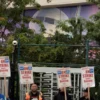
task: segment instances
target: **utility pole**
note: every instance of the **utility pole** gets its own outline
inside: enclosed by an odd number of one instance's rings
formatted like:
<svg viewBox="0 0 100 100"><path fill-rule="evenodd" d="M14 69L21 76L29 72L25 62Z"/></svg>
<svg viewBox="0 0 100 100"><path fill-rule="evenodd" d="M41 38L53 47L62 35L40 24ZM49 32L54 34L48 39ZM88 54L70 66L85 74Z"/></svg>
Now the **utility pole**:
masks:
<svg viewBox="0 0 100 100"><path fill-rule="evenodd" d="M16 77L18 76L17 73L18 73L17 68L17 44L18 44L16 40L15 40L12 42L13 46L12 58L11 67L11 76L9 82L9 96L11 100L16 100ZM18 88L18 87L17 86L17 88Z"/></svg>

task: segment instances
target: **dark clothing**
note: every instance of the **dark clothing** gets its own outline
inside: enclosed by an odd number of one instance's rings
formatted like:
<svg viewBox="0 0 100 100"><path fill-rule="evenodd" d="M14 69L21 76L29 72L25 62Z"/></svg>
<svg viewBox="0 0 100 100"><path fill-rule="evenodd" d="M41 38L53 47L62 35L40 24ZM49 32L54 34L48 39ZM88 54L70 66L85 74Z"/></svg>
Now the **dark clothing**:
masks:
<svg viewBox="0 0 100 100"><path fill-rule="evenodd" d="M8 97L6 100L10 100Z"/></svg>
<svg viewBox="0 0 100 100"><path fill-rule="evenodd" d="M35 94L34 95L31 91L30 93L29 91L30 99L31 100L35 99L33 100L39 100L39 95L41 95L42 99L43 100L44 100L43 94L42 96L40 92L38 92Z"/></svg>
<svg viewBox="0 0 100 100"><path fill-rule="evenodd" d="M87 99L84 97L82 97L78 100L89 100L89 99ZM90 99L90 100L93 100L95 99L91 98Z"/></svg>
<svg viewBox="0 0 100 100"><path fill-rule="evenodd" d="M59 90L58 95L57 93L54 97L54 100L65 100L65 96L64 92L60 92ZM67 94L66 93L67 97L67 100L71 100L71 97Z"/></svg>

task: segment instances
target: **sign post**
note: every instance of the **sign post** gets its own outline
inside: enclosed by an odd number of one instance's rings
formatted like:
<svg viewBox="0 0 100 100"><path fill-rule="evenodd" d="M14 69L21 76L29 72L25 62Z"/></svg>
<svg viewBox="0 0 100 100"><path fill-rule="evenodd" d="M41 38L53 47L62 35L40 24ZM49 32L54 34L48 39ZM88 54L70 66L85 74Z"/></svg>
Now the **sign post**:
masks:
<svg viewBox="0 0 100 100"><path fill-rule="evenodd" d="M10 65L10 61L8 56L3 56L1 57L0 58L0 77L3 77L4 78L4 82L5 94L6 98L8 98L8 93L7 88L6 77L10 77L11 76Z"/></svg>
<svg viewBox="0 0 100 100"><path fill-rule="evenodd" d="M60 88L64 87L65 96L65 100L67 100L66 89L66 87L71 87L71 81L70 68L58 68L57 70L57 74L58 84L58 88Z"/></svg>
<svg viewBox="0 0 100 100"><path fill-rule="evenodd" d="M26 64L18 64L19 68L20 82L22 84L26 84L27 90L28 93L28 85L32 83L33 83L33 77L32 66L31 62L30 64L24 63Z"/></svg>
<svg viewBox="0 0 100 100"><path fill-rule="evenodd" d="M6 77L4 77L4 82L5 92L5 96L8 97L7 92L7 86L6 81Z"/></svg>
<svg viewBox="0 0 100 100"><path fill-rule="evenodd" d="M90 87L95 87L95 83L94 72L94 67L83 67L82 69L81 67L81 72L82 76L81 74L82 78L82 87L84 88L88 88L88 94L89 100L90 100Z"/></svg>
<svg viewBox="0 0 100 100"><path fill-rule="evenodd" d="M90 88L88 86L88 96L89 100L90 100Z"/></svg>
<svg viewBox="0 0 100 100"><path fill-rule="evenodd" d="M64 87L64 90L65 100L67 100L67 96L66 93L67 95L66 91L66 87Z"/></svg>

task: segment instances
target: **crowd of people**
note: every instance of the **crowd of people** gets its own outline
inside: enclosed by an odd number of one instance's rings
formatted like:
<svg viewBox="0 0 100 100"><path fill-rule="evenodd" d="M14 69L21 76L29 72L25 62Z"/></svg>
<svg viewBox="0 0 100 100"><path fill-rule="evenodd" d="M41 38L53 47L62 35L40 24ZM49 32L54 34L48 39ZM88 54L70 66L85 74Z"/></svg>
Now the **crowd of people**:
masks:
<svg viewBox="0 0 100 100"><path fill-rule="evenodd" d="M42 93L43 92L38 91L38 87L37 84L33 83L31 86L31 88L30 92L25 94L25 100L45 100L45 98ZM65 100L65 95L64 88L60 88L57 94L55 95L54 96L53 100ZM94 98L93 97L89 97L88 93L88 89L85 89L83 92L83 97L82 97L78 100L94 100ZM71 96L66 92L66 94L67 100L72 100Z"/></svg>

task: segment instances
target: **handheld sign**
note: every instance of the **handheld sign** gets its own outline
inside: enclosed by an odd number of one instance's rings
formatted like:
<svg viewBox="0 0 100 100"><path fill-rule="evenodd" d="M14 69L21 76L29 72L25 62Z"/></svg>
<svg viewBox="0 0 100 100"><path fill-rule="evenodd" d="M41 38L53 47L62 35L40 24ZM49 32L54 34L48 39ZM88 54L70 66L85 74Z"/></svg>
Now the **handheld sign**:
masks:
<svg viewBox="0 0 100 100"><path fill-rule="evenodd" d="M7 85L6 81L6 77L10 77L11 75L10 67L10 63L9 56L1 56L0 59L0 77L4 77L4 82L5 92L5 96L8 97Z"/></svg>
<svg viewBox="0 0 100 100"><path fill-rule="evenodd" d="M71 87L71 81L70 68L60 68L58 69L57 70L57 74L58 84L58 88L67 87Z"/></svg>
<svg viewBox="0 0 100 100"><path fill-rule="evenodd" d="M4 56L0 57L0 77L10 77L11 76L10 65L10 61L8 56Z"/></svg>
<svg viewBox="0 0 100 100"><path fill-rule="evenodd" d="M27 85L33 83L33 75L32 68L32 64L18 64L19 68L20 80L21 85L22 84L26 84Z"/></svg>
<svg viewBox="0 0 100 100"><path fill-rule="evenodd" d="M94 67L83 67L82 69L81 67L82 79L82 87L84 88L91 87L95 87L95 83L94 74Z"/></svg>

